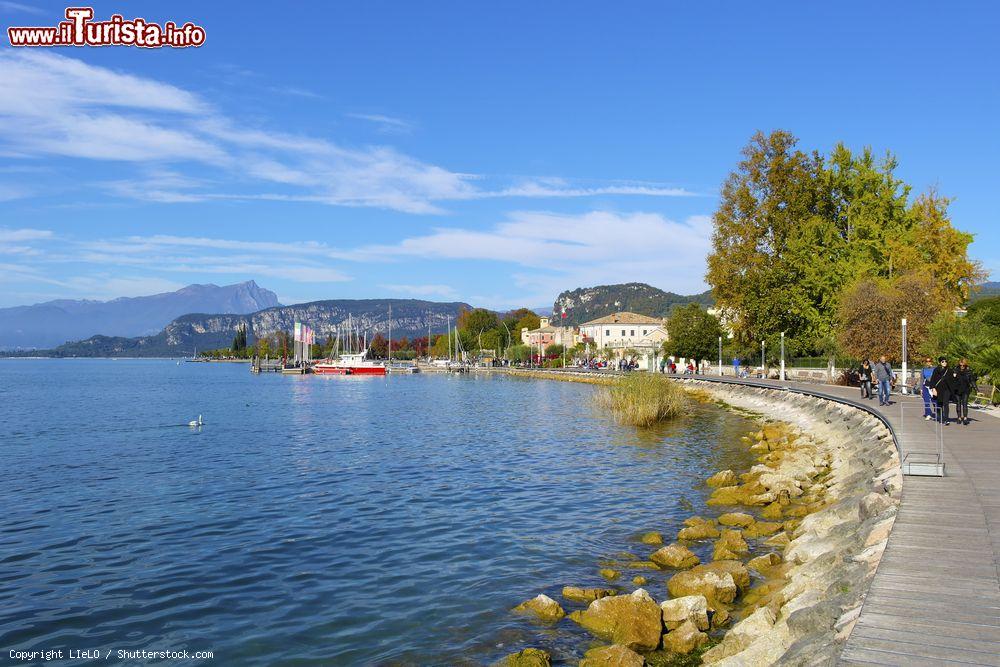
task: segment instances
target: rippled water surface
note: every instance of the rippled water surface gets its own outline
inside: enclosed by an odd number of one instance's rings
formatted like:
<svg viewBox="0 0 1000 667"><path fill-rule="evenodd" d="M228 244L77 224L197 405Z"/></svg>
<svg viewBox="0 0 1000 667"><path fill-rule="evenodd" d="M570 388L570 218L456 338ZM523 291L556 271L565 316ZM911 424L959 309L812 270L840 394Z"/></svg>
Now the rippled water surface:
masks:
<svg viewBox="0 0 1000 667"><path fill-rule="evenodd" d="M709 405L693 404L689 415L666 427L643 431L619 426L591 410L592 385L491 376L412 375L385 378L252 376L244 365L94 360L0 360L0 447L5 478L0 503L0 651L62 649L213 651L216 664L484 664L528 645L549 648L557 660L576 660L591 640L568 620L552 631L508 612L512 606L543 591L556 598L563 585L601 585L598 563L627 551L644 558L652 549L635 540L646 529L674 533L684 518L704 509L704 476L724 467L748 467L750 462L737 437L751 426L744 418ZM647 572L653 596L665 597L665 575ZM206 424L198 430L183 425L201 413Z"/></svg>

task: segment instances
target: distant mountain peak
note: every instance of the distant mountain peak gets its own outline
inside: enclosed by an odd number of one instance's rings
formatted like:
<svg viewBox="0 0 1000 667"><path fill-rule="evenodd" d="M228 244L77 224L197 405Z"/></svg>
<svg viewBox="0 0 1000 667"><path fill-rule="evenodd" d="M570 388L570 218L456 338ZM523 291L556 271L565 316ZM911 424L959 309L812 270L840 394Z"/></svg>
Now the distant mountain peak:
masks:
<svg viewBox="0 0 1000 667"><path fill-rule="evenodd" d="M192 284L175 291L136 297L121 297L106 301L60 299L34 305L0 309L0 349L20 348L35 349L52 347L71 340L79 340L93 336L132 337L153 334L181 315L192 313L247 314L280 305L274 292L260 287L253 279L232 285Z"/></svg>

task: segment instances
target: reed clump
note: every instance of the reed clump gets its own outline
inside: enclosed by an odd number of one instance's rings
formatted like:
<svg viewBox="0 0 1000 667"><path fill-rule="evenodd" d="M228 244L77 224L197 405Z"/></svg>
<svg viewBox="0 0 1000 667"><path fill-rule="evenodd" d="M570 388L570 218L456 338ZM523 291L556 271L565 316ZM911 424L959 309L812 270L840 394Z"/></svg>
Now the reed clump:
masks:
<svg viewBox="0 0 1000 667"><path fill-rule="evenodd" d="M612 414L616 421L624 425L649 426L674 417L681 413L686 397L685 391L670 379L660 375L649 373L633 373L619 379L605 390L598 394L598 405Z"/></svg>

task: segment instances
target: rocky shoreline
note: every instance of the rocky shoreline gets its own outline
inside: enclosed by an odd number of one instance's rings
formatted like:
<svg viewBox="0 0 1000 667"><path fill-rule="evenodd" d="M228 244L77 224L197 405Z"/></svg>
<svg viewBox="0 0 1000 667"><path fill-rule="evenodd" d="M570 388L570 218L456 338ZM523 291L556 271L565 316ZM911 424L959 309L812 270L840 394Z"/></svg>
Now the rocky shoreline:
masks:
<svg viewBox="0 0 1000 667"><path fill-rule="evenodd" d="M898 507L902 478L899 459L889 431L881 421L863 411L815 397L773 389L690 380L682 381L697 399L715 401L761 419L761 428L743 438L758 462L748 471L721 470L705 481L713 489L707 505L720 511L716 517L690 516L672 542L656 531L641 535L640 542L657 547L646 561L626 563L631 569L646 568L650 574L633 577L634 589L565 587L561 593L566 605L585 606L567 614L560 602L540 594L513 609L549 624L576 622L596 638L610 644L589 649L580 665L626 665L715 664L719 665L834 664L859 615L863 599L884 550ZM551 664L550 656L540 649L527 649L502 660L500 664L522 667ZM711 561L702 562L691 548L711 546ZM610 583L620 576L613 562L600 572ZM660 592L665 575L668 594L658 602L649 591ZM558 379L573 380L561 372Z"/></svg>

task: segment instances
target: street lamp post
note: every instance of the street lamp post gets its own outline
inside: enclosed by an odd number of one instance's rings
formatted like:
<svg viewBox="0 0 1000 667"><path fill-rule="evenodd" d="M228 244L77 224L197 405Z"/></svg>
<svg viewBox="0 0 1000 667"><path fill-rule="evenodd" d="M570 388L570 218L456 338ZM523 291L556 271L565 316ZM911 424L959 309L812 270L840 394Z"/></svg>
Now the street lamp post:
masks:
<svg viewBox="0 0 1000 667"><path fill-rule="evenodd" d="M903 317L901 321L902 329L902 362L901 366L902 374L902 393L904 394L908 393L908 389L907 382L908 378L907 373L907 319Z"/></svg>
<svg viewBox="0 0 1000 667"><path fill-rule="evenodd" d="M784 342L785 332L783 331L781 332L780 353L780 380L784 382L786 378L785 369L785 353Z"/></svg>
<svg viewBox="0 0 1000 667"><path fill-rule="evenodd" d="M718 339L719 361L718 369L718 373L721 378L722 374L722 336L719 336Z"/></svg>
<svg viewBox="0 0 1000 667"><path fill-rule="evenodd" d="M761 342L761 360L762 358L761 366L762 370L761 375L762 379L766 379L765 358L765 342L763 339Z"/></svg>

